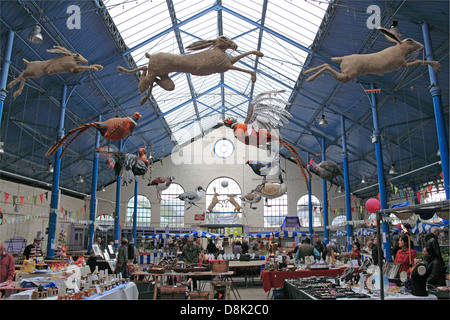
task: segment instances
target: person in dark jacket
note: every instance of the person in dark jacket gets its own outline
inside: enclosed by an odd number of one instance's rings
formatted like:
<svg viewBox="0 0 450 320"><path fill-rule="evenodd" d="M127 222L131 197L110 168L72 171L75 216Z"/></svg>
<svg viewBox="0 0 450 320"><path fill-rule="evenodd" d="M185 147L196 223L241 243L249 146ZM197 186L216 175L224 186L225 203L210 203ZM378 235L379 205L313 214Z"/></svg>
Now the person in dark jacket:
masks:
<svg viewBox="0 0 450 320"><path fill-rule="evenodd" d="M313 236L314 246L321 256L323 260L326 260L327 249L325 244L322 240L321 242L319 235L315 235Z"/></svg>
<svg viewBox="0 0 450 320"><path fill-rule="evenodd" d="M378 238L376 237L373 238L373 243L371 248L372 252L372 257L374 265L378 265L380 260L378 254ZM381 252L381 258L384 259L384 253L382 249Z"/></svg>
<svg viewBox="0 0 450 320"><path fill-rule="evenodd" d="M427 245L429 246L424 247L422 252L424 260L427 270L427 283L434 286L446 286L445 275L445 267L442 261L439 260L435 255L434 249L431 245Z"/></svg>
<svg viewBox="0 0 450 320"><path fill-rule="evenodd" d="M430 233L427 234L424 239L426 243L425 245L428 246L428 245L432 247L434 251L434 256L444 264L444 262L441 253L440 246L438 240L438 238L440 234L440 229L436 227L432 227L434 228L431 228Z"/></svg>
<svg viewBox="0 0 450 320"><path fill-rule="evenodd" d="M247 254L249 249L248 242L247 240L243 240L241 247L242 249L242 254Z"/></svg>

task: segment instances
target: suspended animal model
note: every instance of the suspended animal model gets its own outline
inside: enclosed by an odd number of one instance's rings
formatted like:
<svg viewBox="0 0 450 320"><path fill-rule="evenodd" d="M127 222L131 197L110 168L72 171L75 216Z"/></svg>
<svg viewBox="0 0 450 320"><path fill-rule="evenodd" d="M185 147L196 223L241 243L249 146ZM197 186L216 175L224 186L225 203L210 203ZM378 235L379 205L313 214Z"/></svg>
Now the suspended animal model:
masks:
<svg viewBox="0 0 450 320"><path fill-rule="evenodd" d="M82 134L87 131L91 128L95 128L99 131L103 138L116 141L123 139L131 135L137 124L137 121L143 117L138 112L134 112L133 116L126 117L122 118L115 117L102 122L87 123L72 129L65 134L61 139L48 150L45 156L49 156L55 154L60 147L71 137L77 132L77 133L73 139L69 141L62 151L60 157L60 159L70 144Z"/></svg>
<svg viewBox="0 0 450 320"><path fill-rule="evenodd" d="M284 91L276 91L263 93L257 96L250 104L249 113L244 123L238 123L236 118L230 117L222 121L226 126L232 129L235 137L244 144L258 147L272 144L271 148L277 152L278 148L273 146L278 142L290 152L299 168L305 182L307 188L308 175L311 176L311 174L306 168L307 166L299 155L296 148L285 140L269 131L276 129L276 126L288 122L286 118L290 116L288 112L276 104L284 101L271 95ZM270 104L265 103L270 101ZM266 95L264 99L262 97Z"/></svg>
<svg viewBox="0 0 450 320"><path fill-rule="evenodd" d="M398 37L398 33L395 30L378 27L388 40L397 44L376 53L366 54L356 54L340 57L330 58L334 62L340 63L341 73L332 69L329 64L325 64L309 69L304 72L307 75L317 72L308 78L307 83L315 80L319 75L325 71L329 71L334 78L341 82L345 83L351 81L359 76L366 74L372 74L381 75L398 70L401 68L408 68L420 65L431 65L436 72L440 72L441 67L438 61L417 60L407 61L408 56L423 49L423 45L415 40L409 38L402 40Z"/></svg>
<svg viewBox="0 0 450 320"><path fill-rule="evenodd" d="M270 161L249 160L245 163L250 166L254 173L258 175L263 177L263 185L267 180L267 176L273 175L277 175L278 176L281 172L285 172L284 171L280 166L279 152L275 152L274 151L272 160Z"/></svg>
<svg viewBox="0 0 450 320"><path fill-rule="evenodd" d="M219 193L217 193L216 188L217 187L213 187L214 193L214 195L212 199L210 204L207 209L210 212L208 213L212 213L215 206L219 203L223 206L223 204L221 202L224 200L219 200Z"/></svg>
<svg viewBox="0 0 450 320"><path fill-rule="evenodd" d="M126 186L137 180L137 176L142 176L146 174L148 170L150 163L146 156L147 152L145 148L140 148L138 151L138 157L134 154L125 153L120 151L113 151L109 152L101 151L101 154L107 157L107 161L109 168L114 170L117 177L121 176L122 184ZM104 151L104 148L99 149Z"/></svg>
<svg viewBox="0 0 450 320"><path fill-rule="evenodd" d="M343 173L339 166L338 167L336 163L327 160L322 162L318 164L315 163L313 159L311 159L308 165L308 167L309 171L316 174L321 178L328 181L333 182L334 177L342 176L343 178Z"/></svg>
<svg viewBox="0 0 450 320"><path fill-rule="evenodd" d="M161 203L162 198L161 194L164 190L168 189L171 184L171 183L175 178L172 176L168 176L167 178L161 177L156 178L149 183L148 185L151 186L155 186L156 188L157 194L157 198Z"/></svg>
<svg viewBox="0 0 450 320"><path fill-rule="evenodd" d="M69 73L78 74L87 71L97 71L103 69L102 65L95 64L88 66L79 66L82 65L88 65L88 60L78 53L73 53L64 47L54 46L53 49L48 49L47 52L52 53L63 54L63 55L50 60L40 61L34 61L30 62L25 59L23 61L27 68L14 80L8 84L9 89L21 80L21 84L19 88L13 95L14 98L21 94L27 78L38 78L46 74L50 75L62 73Z"/></svg>
<svg viewBox="0 0 450 320"><path fill-rule="evenodd" d="M279 197L283 195L287 192L287 186L283 179L281 173L279 176L279 183L267 183L258 185L252 192L254 192L264 197L265 197L266 206L268 203L268 199L274 199Z"/></svg>
<svg viewBox="0 0 450 320"><path fill-rule="evenodd" d="M185 210L189 210L192 206L193 205L199 208L195 203L195 202L199 201L202 197L202 192L201 194L200 190L206 191L200 186L198 186L195 192L185 192L179 195L178 196L177 198L190 204L190 206Z"/></svg>
<svg viewBox="0 0 450 320"><path fill-rule="evenodd" d="M327 160L322 162L318 164L315 163L313 159L311 159L308 165L308 167L309 171L318 175L319 177L332 183L334 178L341 176L343 177L343 173L339 166L336 165L336 163ZM330 187L331 189L331 185L330 183Z"/></svg>
<svg viewBox="0 0 450 320"><path fill-rule="evenodd" d="M231 58L224 52L228 49L236 50L238 45L229 38L224 36L220 36L214 40L201 40L195 42L185 48L192 51L204 49L212 46L212 49L207 50L194 54L186 54L180 55L168 53L160 53L152 54L146 53L146 56L149 60L148 66L141 67L131 70L126 69L120 66L118 68L119 72L128 73L143 72L140 78L138 89L141 94L148 90L145 97L141 99L140 104L144 104L149 98L151 94L153 85L155 83L165 90L170 91L174 90L175 86L174 82L170 79L169 74L175 72L188 73L199 76L204 76L219 73L223 73L229 70L234 70L251 74L252 83L256 81L256 72L235 67L234 63L247 56L252 54L262 58L264 54L259 51L249 51Z"/></svg>
<svg viewBox="0 0 450 320"><path fill-rule="evenodd" d="M254 203L258 203L261 201L262 197L260 194L256 193L256 191L252 191L252 192L240 197L241 200L246 203L250 203L250 208L254 210L257 208L252 206Z"/></svg>
<svg viewBox="0 0 450 320"><path fill-rule="evenodd" d="M230 194L227 195L228 199L225 201L227 201L233 205L234 207L234 212L238 213L242 211L242 208L236 200L234 195Z"/></svg>

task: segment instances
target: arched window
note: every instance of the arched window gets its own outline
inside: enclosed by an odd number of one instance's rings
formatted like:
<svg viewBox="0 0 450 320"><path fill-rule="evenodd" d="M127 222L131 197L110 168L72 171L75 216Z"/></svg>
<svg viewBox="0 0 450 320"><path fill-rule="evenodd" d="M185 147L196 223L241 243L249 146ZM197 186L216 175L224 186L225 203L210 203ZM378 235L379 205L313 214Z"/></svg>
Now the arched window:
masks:
<svg viewBox="0 0 450 320"><path fill-rule="evenodd" d="M243 194L239 185L234 179L226 177L220 177L210 182L210 183L206 189L206 194L205 198L207 218L206 219L206 223L213 224L231 224L242 223L242 213L235 214L234 210L235 208L228 200L228 194L233 195L237 203L242 206L241 200L239 197ZM219 201L216 205L211 208L211 213L208 209L214 199L215 191L219 194L217 197Z"/></svg>
<svg viewBox="0 0 450 320"><path fill-rule="evenodd" d="M299 217L300 223L302 227L309 227L310 222L309 219L309 206L308 195L304 195L298 200L297 207L297 216ZM323 225L322 220L322 210L320 202L318 198L311 194L312 214L313 222L312 227L319 227Z"/></svg>
<svg viewBox="0 0 450 320"><path fill-rule="evenodd" d="M151 205L150 201L147 197L142 195L137 195L137 219L136 224L140 227L147 226L151 226ZM126 223L133 223L135 197L133 195L128 202L127 206L127 210Z"/></svg>
<svg viewBox="0 0 450 320"><path fill-rule="evenodd" d="M185 192L181 185L172 182L168 189L162 191L161 196L162 198L161 203L161 207L160 226L165 227L167 226L172 227L184 227L184 215L185 205L184 201L178 199L177 196Z"/></svg>
<svg viewBox="0 0 450 320"><path fill-rule="evenodd" d="M263 200L265 204L264 205L264 227L281 227L285 219L288 214L288 202L287 193L277 198L273 199L268 199L267 204L266 205L265 199Z"/></svg>
<svg viewBox="0 0 450 320"><path fill-rule="evenodd" d="M339 226L343 226L345 225L347 220L345 215L339 215L341 216L337 216L332 220L331 225L334 226L332 225Z"/></svg>

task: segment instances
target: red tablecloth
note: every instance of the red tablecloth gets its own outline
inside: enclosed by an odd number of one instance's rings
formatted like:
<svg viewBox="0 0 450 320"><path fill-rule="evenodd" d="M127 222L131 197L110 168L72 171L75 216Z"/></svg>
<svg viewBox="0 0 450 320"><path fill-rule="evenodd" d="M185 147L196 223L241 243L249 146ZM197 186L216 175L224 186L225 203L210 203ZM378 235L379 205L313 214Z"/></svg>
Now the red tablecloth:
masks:
<svg viewBox="0 0 450 320"><path fill-rule="evenodd" d="M284 288L284 279L293 279L303 277L320 276L324 276L335 277L340 276L347 267L343 267L341 268L336 268L320 270L310 270L288 271L268 271L262 270L261 275L261 279L263 282L263 288L266 293L272 288Z"/></svg>

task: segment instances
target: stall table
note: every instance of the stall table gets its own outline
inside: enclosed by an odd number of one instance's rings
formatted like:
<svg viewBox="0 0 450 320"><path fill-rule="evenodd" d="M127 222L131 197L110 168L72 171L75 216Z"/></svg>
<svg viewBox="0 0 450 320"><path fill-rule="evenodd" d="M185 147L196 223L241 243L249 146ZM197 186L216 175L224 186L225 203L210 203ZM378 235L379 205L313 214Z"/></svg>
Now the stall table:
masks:
<svg viewBox="0 0 450 320"><path fill-rule="evenodd" d="M254 280L254 277L258 275L259 273L260 267L265 264L265 260L258 260L242 261L238 261L230 260L229 263L229 268L231 269L235 269L239 268L243 270L243 271L246 287L248 287L248 278L251 282L253 287ZM258 274L254 271L258 268Z"/></svg>
<svg viewBox="0 0 450 320"><path fill-rule="evenodd" d="M261 279L263 282L263 288L265 292L269 292L270 290L274 288L276 289L284 287L284 280L289 279L301 278L305 277L318 276L322 276L335 277L340 276L347 267L342 267L338 268L321 269L313 270L307 270L285 271L270 271L262 270L261 275Z"/></svg>
<svg viewBox="0 0 450 320"><path fill-rule="evenodd" d="M206 276L220 276L230 280L232 284L231 289L235 296L239 295L240 296L233 284L231 276L235 273L233 271L221 272L208 271L190 272L181 272L167 271L163 273L154 273L148 272L138 271L132 273L132 278L134 282L145 283L154 283L153 301L157 299L157 292L158 284L162 282L161 279L165 276L181 276L192 277L199 276L197 277Z"/></svg>
<svg viewBox="0 0 450 320"><path fill-rule="evenodd" d="M301 300L322 300L326 299L339 300L379 300L380 296L376 294L370 293L365 289L359 290L359 286L355 286L350 289L351 293L354 293L346 297L340 297L338 296L334 298L329 297L323 299L315 296L306 289L307 288L298 287L295 279L286 279L284 285L284 299ZM437 296L430 294L427 296L415 296L407 292L401 293L385 292L384 300L437 300ZM336 291L345 290L344 288L337 287ZM330 279L331 282L334 279Z"/></svg>
<svg viewBox="0 0 450 320"><path fill-rule="evenodd" d="M90 297L83 299L84 300L138 300L138 291L136 286L133 282L130 282L117 286L114 288L106 291L102 293L98 293ZM10 300L31 300L32 294L35 288L12 295L6 299ZM57 300L58 296L54 296L38 300Z"/></svg>

